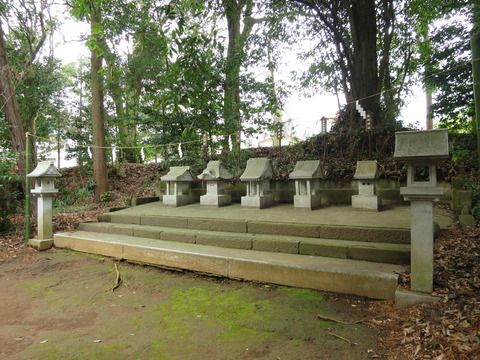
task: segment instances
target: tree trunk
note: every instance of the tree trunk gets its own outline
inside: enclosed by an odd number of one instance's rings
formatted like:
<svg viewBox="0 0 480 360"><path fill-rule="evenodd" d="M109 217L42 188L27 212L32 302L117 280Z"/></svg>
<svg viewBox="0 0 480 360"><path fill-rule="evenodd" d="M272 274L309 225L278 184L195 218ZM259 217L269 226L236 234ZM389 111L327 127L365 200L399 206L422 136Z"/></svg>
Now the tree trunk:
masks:
<svg viewBox="0 0 480 360"><path fill-rule="evenodd" d="M106 149L104 111L104 100L103 77L101 73L103 57L97 55L96 49L91 49L91 79L92 101L92 126L93 148L93 172L95 184L94 199L97 203L101 200L101 195L108 191L107 165L106 160ZM91 35L99 44L100 40L98 34L95 33L94 28L96 24L101 22L101 16L100 9L92 9L91 20Z"/></svg>
<svg viewBox="0 0 480 360"><path fill-rule="evenodd" d="M357 100L361 99L360 103L364 109L373 112L374 116L374 121L381 118L379 117L380 105L380 98L378 82L379 80L377 58L377 34L375 0L353 1L348 1L347 7L352 40L353 50L351 76L351 90L353 99Z"/></svg>
<svg viewBox="0 0 480 360"><path fill-rule="evenodd" d="M236 133L236 137L234 142L240 149L241 133L240 96L240 73L242 52L241 35L241 22L242 6L241 1L233 0L224 0L223 3L227 21L228 31L228 43L226 64L225 77L224 106L224 119L227 133L230 134Z"/></svg>
<svg viewBox="0 0 480 360"><path fill-rule="evenodd" d="M0 88L3 104L3 109L7 123L13 147L13 149L18 155L17 165L19 174L25 179L25 162L26 138L24 125L21 116L15 92L15 88L11 76L13 72L9 65L4 33L2 23L0 18ZM23 182L24 188L25 186L24 180Z"/></svg>

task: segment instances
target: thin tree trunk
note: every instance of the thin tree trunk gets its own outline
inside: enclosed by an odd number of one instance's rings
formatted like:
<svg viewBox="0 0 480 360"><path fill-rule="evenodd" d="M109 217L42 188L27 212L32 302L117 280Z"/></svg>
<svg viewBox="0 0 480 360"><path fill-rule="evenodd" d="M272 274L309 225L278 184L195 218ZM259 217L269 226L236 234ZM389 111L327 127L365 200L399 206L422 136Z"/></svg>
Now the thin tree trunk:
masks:
<svg viewBox="0 0 480 360"><path fill-rule="evenodd" d="M94 199L96 202L100 202L101 195L108 191L108 184L107 173L105 129L104 112L104 99L103 78L101 73L103 57L98 55L94 48L91 52L91 73L92 105L92 126L93 148L93 172L95 184ZM98 42L100 41L97 34L93 31L96 23L100 23L101 19L100 9L93 9L91 16L91 36Z"/></svg>
<svg viewBox="0 0 480 360"><path fill-rule="evenodd" d="M0 90L3 102L3 109L7 123L14 151L18 154L17 167L18 165L18 171L25 180L25 159L26 141L25 128L21 116L18 103L15 92L15 88L11 77L12 73L12 70L9 65L4 33L1 20L0 18Z"/></svg>

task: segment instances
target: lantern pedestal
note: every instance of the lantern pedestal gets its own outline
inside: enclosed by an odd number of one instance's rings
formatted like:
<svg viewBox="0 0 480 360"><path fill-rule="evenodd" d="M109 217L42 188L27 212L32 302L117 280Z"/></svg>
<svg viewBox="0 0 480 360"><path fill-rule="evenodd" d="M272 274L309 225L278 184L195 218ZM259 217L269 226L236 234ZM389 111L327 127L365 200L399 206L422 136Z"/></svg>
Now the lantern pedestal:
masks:
<svg viewBox="0 0 480 360"><path fill-rule="evenodd" d="M38 220L37 239L28 239L28 243L37 250L46 250L52 247L53 243L52 218L53 212L52 202L54 196L58 191L54 186L54 180L61 175L51 161L45 161L39 163L33 172L32 172L26 176L35 179L35 188L31 191L32 195L37 196L37 216Z"/></svg>

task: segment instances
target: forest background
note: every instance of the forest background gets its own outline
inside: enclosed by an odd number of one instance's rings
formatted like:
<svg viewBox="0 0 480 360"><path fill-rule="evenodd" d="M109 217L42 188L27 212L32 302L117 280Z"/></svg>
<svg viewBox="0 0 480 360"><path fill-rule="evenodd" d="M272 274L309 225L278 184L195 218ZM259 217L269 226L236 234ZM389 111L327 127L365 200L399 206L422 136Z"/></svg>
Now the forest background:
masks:
<svg viewBox="0 0 480 360"><path fill-rule="evenodd" d="M444 170L445 178L476 170L474 104L470 39L476 35L475 7L468 1L373 0L367 1L335 0L277 0L265 1L243 0L145 0L141 1L73 0L60 4L51 0L0 0L0 90L1 94L0 135L1 219L18 209L24 196L25 154L27 141L31 143L30 169L44 156L45 151L60 144L91 176L89 186L96 202L109 199L108 164L135 163L158 160L163 168L182 163L202 170L209 159L220 158L234 174L238 176L247 158L259 153L240 146L251 136L261 133L273 134L274 147L271 152L279 178L292 169L297 159L319 158L324 161L330 178L347 180L356 160L367 159L385 160L381 175L402 178L402 168L391 161L393 133L403 128L400 114L412 89L421 86L432 99L428 117L429 129L433 120L450 130L452 141L452 161L458 168ZM333 95L339 109L331 134L315 136L285 149L281 142L289 119L283 119L284 107L292 93ZM73 21L88 25L90 32L84 40L91 58L64 65L58 57L55 40L63 23ZM283 53L296 53L288 66L293 71L285 78ZM358 111L359 106L369 114L369 127ZM470 180L465 186L478 190L478 181ZM264 76L258 77L258 69L263 69Z"/></svg>

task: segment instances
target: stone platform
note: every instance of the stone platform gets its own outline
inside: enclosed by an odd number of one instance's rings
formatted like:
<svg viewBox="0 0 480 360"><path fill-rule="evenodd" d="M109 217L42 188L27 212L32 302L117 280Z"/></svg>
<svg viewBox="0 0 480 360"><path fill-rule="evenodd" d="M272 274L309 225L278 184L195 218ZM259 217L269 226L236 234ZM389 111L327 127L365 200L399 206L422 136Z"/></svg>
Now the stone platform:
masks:
<svg viewBox="0 0 480 360"><path fill-rule="evenodd" d="M362 296L373 298L394 299L398 276L410 259L409 206L386 207L378 213L355 211L349 206L330 206L311 211L294 209L291 204L278 205L262 210L242 208L238 203L220 208L206 208L196 204L175 208L164 206L160 201L100 215L98 223L81 223L77 232L55 234L54 243L56 247L97 254L162 266L185 269L210 274ZM449 215L439 210L435 219L444 228L452 223Z"/></svg>

